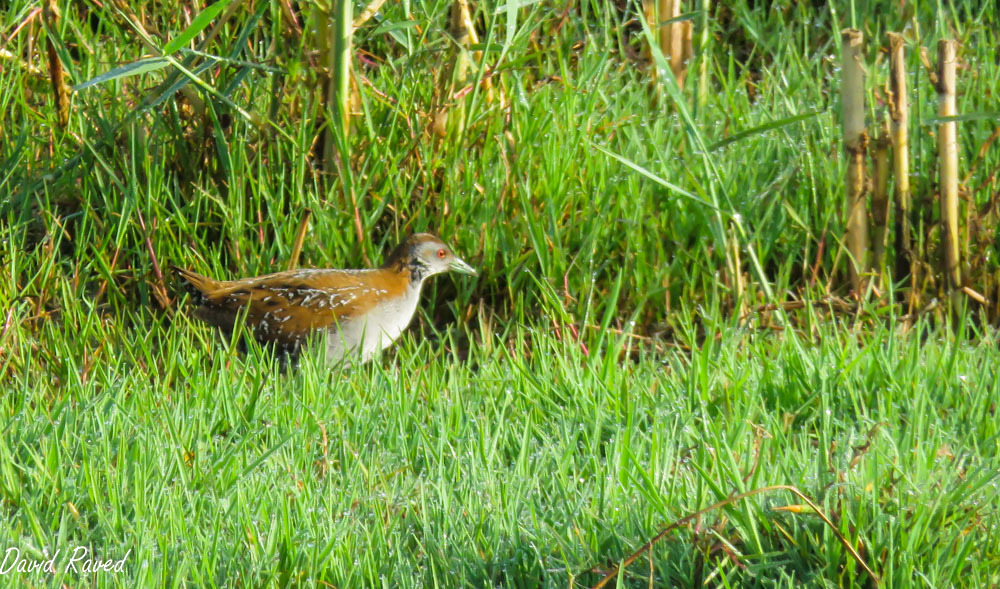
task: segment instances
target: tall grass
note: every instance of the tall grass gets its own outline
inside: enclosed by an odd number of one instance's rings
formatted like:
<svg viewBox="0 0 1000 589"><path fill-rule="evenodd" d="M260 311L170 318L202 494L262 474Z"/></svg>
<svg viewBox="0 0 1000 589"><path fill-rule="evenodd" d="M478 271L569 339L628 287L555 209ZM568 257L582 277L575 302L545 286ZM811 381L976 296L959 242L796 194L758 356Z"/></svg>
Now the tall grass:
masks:
<svg viewBox="0 0 1000 589"><path fill-rule="evenodd" d="M57 127L41 42L51 34L70 84L79 84L170 45L195 19L202 5L142 12L89 1L65 9L55 31L43 31L36 3L14 0L0 18L0 323L0 543L34 559L84 545L103 558L128 558L123 573L2 575L16 584L223 586L588 586L671 521L740 492L769 485L794 485L816 500L887 585L997 585L997 345L986 314L902 316L895 307L847 304L843 178L836 89L839 30L857 25L870 40L903 30L909 44L914 225L926 251L939 243L932 171L936 104L918 50L955 36L968 69L959 69L959 113L994 113L1000 73L993 58L997 14L988 4L914 5L874 0L821 11L802 3L726 3L695 19L713 27L699 38L693 71L707 70L709 93L649 81L641 8L628 2L474 4L481 56L459 96L441 97L435 74L455 47L448 34L450 2L388 3L353 36L362 114L353 121L343 173L332 176L315 161L321 97L308 17L279 2L248 3L194 53L178 48L173 65L84 88L73 95L66 130ZM406 233L431 229L482 270L479 281L436 279L412 328L393 351L358 371L329 370L311 355L285 373L264 349L244 353L187 317L179 288L163 271L171 262L227 279L286 267L305 210L314 212L299 264L326 267L374 265ZM620 572L621 585L845 585L869 582L826 526L809 513L777 510L798 500L775 492L732 504L654 545L650 557ZM993 269L995 122L982 116L960 122L958 140L973 232L968 248ZM463 100L465 130L441 142L430 137L433 109L449 100ZM874 73L868 89L875 121L884 74ZM792 310L788 321L768 321L778 308Z"/></svg>

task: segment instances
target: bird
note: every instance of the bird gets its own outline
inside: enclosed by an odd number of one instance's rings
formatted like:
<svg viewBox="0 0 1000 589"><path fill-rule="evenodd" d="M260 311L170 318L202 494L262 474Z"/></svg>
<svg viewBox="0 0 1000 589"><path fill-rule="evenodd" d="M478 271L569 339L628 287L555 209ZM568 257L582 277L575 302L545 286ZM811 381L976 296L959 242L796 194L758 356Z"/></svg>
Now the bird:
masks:
<svg viewBox="0 0 1000 589"><path fill-rule="evenodd" d="M327 364L336 365L348 357L360 359L363 364L394 343L408 326L415 314L424 282L432 276L451 271L477 277L477 271L454 253L440 238L428 233L417 233L409 236L391 252L380 267L371 269L298 269L229 281L215 280L192 271L174 266L175 270L185 282L197 306L193 313L195 318L231 334L242 314L255 339L263 344L272 344L286 356L297 357L303 344L317 334L324 343Z"/></svg>

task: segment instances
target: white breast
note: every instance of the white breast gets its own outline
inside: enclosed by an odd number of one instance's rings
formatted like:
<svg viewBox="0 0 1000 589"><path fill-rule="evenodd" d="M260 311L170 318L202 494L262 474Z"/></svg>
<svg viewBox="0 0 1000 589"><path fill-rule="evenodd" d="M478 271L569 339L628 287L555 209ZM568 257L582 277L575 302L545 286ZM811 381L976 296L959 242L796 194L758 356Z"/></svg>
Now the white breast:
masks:
<svg viewBox="0 0 1000 589"><path fill-rule="evenodd" d="M420 297L420 283L407 288L405 296L376 305L365 315L346 322L341 322L338 327L329 330L326 339L327 347L326 361L332 365L340 362L346 354L357 353L360 347L360 362L366 362L382 350L388 348L406 329L415 313Z"/></svg>

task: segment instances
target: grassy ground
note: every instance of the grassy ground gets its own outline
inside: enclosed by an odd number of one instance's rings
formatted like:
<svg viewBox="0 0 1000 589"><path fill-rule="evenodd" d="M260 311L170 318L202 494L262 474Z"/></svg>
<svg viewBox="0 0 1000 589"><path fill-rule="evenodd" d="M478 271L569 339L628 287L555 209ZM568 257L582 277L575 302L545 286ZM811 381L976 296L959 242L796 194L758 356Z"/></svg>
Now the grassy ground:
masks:
<svg viewBox="0 0 1000 589"><path fill-rule="evenodd" d="M312 157L319 105L309 37L297 33L278 2L249 3L204 50L230 60L198 72L215 94L204 118L161 85L169 68L77 92L65 131L55 124L38 3L15 0L1 17L0 134L0 547L37 562L59 550L57 574L0 570L0 586L590 586L670 522L744 491L791 484L815 501L886 584L896 586L1000 585L998 493L1000 354L988 311L913 316L882 301L845 315L830 296L844 295L842 163L838 118L838 31L853 24L877 40L888 30L907 31L913 84L913 183L927 252L935 249L934 96L918 53L946 35L963 41L959 112L994 114L1000 74L995 54L997 15L987 2L937 7L866 1L832 10L779 2L768 8L737 3L713 9L705 52L707 86L699 89L695 72L682 94L650 89L633 5L533 3L512 11L490 2L477 13L486 60L496 65L493 96L475 86L464 99L466 130L436 142L425 135L429 114L441 101L433 77L449 54L446 2L392 5L358 32L361 109L353 127L350 162L335 173L320 171ZM413 327L392 351L359 371L332 373L311 356L286 374L259 348L243 355L185 316L180 290L165 269L170 262L222 277L251 275L286 265L303 211L314 212L302 265L356 267L375 262L407 232L432 229L483 272L479 279L435 278ZM834 533L793 494L775 489L734 502L667 536L617 577L620 585L837 586L871 583ZM63 11L55 48L75 84L146 54L136 22L162 46L196 14L156 6L139 17L92 1ZM962 122L959 137L973 232L965 247L983 277L995 272L996 121L985 116ZM125 559L121 572L63 573L78 546L103 559ZM724 251L735 240L749 287L738 301ZM884 66L871 48L869 105L878 118ZM760 305L804 299L808 304L787 318Z"/></svg>

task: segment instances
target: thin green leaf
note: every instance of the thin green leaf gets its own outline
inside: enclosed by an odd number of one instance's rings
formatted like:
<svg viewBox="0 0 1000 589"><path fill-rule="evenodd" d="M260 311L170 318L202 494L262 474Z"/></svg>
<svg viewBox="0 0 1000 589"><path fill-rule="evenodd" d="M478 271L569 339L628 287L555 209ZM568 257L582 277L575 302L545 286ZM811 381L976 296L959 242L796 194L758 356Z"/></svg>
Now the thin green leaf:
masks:
<svg viewBox="0 0 1000 589"><path fill-rule="evenodd" d="M223 63L231 65L245 67L267 72L283 74L287 73L286 68L275 67L243 60L223 57L191 49L183 48L180 50L182 54L190 54L211 60L217 63Z"/></svg>
<svg viewBox="0 0 1000 589"><path fill-rule="evenodd" d="M695 17L699 16L706 11L701 10L697 10L682 14L678 16L659 22L656 28L661 28L670 24L691 20L694 20Z"/></svg>
<svg viewBox="0 0 1000 589"><path fill-rule="evenodd" d="M79 91L87 88L93 86L118 79L150 72L161 69L169 65L169 61L162 57L152 57L139 60L111 70L107 72L73 87L73 91Z"/></svg>
<svg viewBox="0 0 1000 589"><path fill-rule="evenodd" d="M380 34L394 31L398 31L415 28L419 23L414 20L406 20L408 21L390 22L384 22L380 24L374 29L371 32L372 35Z"/></svg>
<svg viewBox="0 0 1000 589"><path fill-rule="evenodd" d="M936 117L922 120L922 126L927 126L940 124L948 122L958 122L978 120L1000 120L1000 112L980 112L976 113L970 113L945 117Z"/></svg>
<svg viewBox="0 0 1000 589"><path fill-rule="evenodd" d="M826 112L826 109L820 109L770 122L759 126L739 132L731 136L721 140L709 146L709 152L714 150L749 137L815 117Z"/></svg>
<svg viewBox="0 0 1000 589"><path fill-rule="evenodd" d="M192 39L204 30L227 6L231 0L221 0L208 7L197 15L190 25L179 35L167 43L162 50L164 55L172 54L189 43Z"/></svg>
<svg viewBox="0 0 1000 589"><path fill-rule="evenodd" d="M715 211L724 212L713 204L686 190L661 178L642 166L622 156L612 152L596 144L588 142L594 148L657 183L680 195Z"/></svg>

